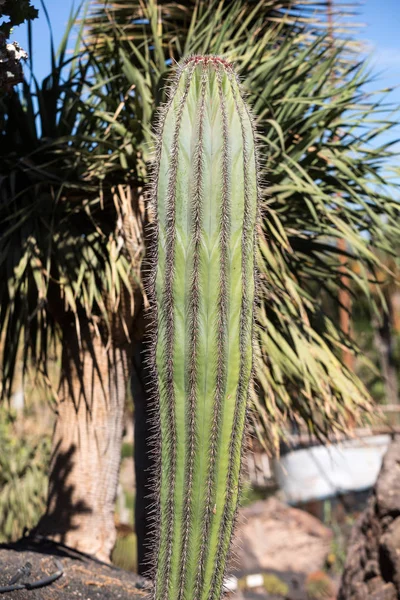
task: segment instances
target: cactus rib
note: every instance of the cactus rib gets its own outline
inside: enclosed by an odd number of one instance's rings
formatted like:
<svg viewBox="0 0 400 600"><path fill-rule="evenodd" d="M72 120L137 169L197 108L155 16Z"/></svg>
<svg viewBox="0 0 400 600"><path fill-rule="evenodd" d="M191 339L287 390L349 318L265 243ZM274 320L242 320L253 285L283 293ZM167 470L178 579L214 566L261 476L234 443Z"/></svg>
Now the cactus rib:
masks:
<svg viewBox="0 0 400 600"><path fill-rule="evenodd" d="M249 381L246 377L246 365L245 361L246 353L247 332L252 329L254 318L254 298L249 300L248 295L248 253L255 249L250 246L254 242L253 237L252 222L250 218L251 210L249 196L249 157L243 111L239 104L231 72L229 76L235 108L239 117L243 146L244 203L244 213L242 237L242 272L243 284L239 335L240 341L240 350L241 358L240 363L239 382L234 411L232 436L229 451L230 461L226 486L227 494L237 499L225 502L224 512L220 527L218 547L216 554L215 568L209 592L208 600L215 600L215 589L222 589L222 580L225 572L228 552L230 547L238 504L238 485L236 480L236 491L234 485L234 479L237 468L235 461L239 460L239 472L241 467L242 450L244 439L246 416L249 388ZM254 256L252 268L251 276L254 277ZM253 132L251 128L251 134L254 141ZM256 182L256 173L253 174ZM250 336L253 340L253 331Z"/></svg>
<svg viewBox="0 0 400 600"><path fill-rule="evenodd" d="M226 375L226 348L227 338L226 334L227 324L227 275L229 222L229 191L230 181L228 168L229 160L228 137L228 124L226 106L222 87L221 72L219 68L216 73L218 85L218 94L221 108L222 122L223 151L222 162L222 199L220 223L221 252L220 261L220 291L218 301L218 322L217 326L218 344L216 385L210 441L209 461L204 515L203 519L204 525L204 535L207 539L210 526L210 522L212 515L212 495L215 482L215 472L218 436L220 430L221 408L224 390L224 383ZM204 581L204 561L207 549L204 543L201 547L194 591L194 597L197 598Z"/></svg>
<svg viewBox="0 0 400 600"><path fill-rule="evenodd" d="M172 542L174 523L173 501L175 488L176 454L176 440L174 406L174 371L173 358L174 336L173 284L174 272L175 232L175 207L176 185L179 162L178 143L182 116L188 92L190 88L190 76L189 76L181 99L178 108L174 135L171 150L172 157L166 199L167 208L166 237L166 273L164 287L164 297L163 316L165 321L166 345L163 368L165 373L165 383L169 424L169 432L166 444L168 448L169 470L169 491L166 516L167 520L167 528L166 545L167 551L162 581L168 593L173 543Z"/></svg>
<svg viewBox="0 0 400 600"><path fill-rule="evenodd" d="M248 397L252 377L256 225L258 212L257 157L251 118L232 67L222 57L194 56L180 64L166 105L160 115L152 192L155 223L155 237L150 298L155 324L150 358L159 408L157 421L160 484L157 492L159 508L158 533L155 549L156 570L153 600L217 600L222 596L223 580L239 497L239 482Z"/></svg>

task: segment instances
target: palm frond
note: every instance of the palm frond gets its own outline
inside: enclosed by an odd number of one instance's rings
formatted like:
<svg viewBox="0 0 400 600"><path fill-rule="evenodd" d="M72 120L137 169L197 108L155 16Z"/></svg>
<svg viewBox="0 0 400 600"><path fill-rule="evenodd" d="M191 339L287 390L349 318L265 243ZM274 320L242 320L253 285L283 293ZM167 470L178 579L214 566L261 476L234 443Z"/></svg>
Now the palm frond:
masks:
<svg viewBox="0 0 400 600"><path fill-rule="evenodd" d="M36 132L30 91L26 86L23 99L15 96L6 107L2 133L11 151L0 189L1 232L0 271L8 286L1 299L0 331L13 349L20 334L39 346L45 361L45 325L53 322L52 297L61 297L64 314L106 322L127 293L132 300L132 277L137 271L143 251L142 226L147 217L140 201L151 161L152 125L155 109L163 100L170 61L195 52L219 54L235 63L252 106L264 159L261 167L265 191L259 261L260 279L260 307L258 325L258 388L253 400L257 408L257 428L266 443L275 446L289 420L299 420L321 437L333 430L348 430L352 422L371 415L371 400L365 385L341 363L341 349L357 350L339 329L334 313L326 310L326 298L337 300L339 289L345 284L352 295L364 295L377 311L384 300L375 273L388 268L381 257L392 251L399 236L399 184L385 177L386 165L397 160L390 143L379 141L382 132L391 131L397 118L382 96L365 92L370 75L363 62L348 54L348 44L332 49L331 39L319 24L296 3L239 1L180 4L145 0L140 2L94 3L84 24L80 58L73 61L74 70L57 93L64 101L46 105L46 92L53 90L54 76L33 93L41 94L40 107L53 106L45 137ZM13 359L10 354L4 362L7 381L12 370ZM128 237L126 223L136 223ZM96 22L93 10L102 10ZM337 242L346 239L345 249ZM135 248L130 256L124 250Z"/></svg>
<svg viewBox="0 0 400 600"><path fill-rule="evenodd" d="M285 0L278 2L274 0L235 0L228 2L221 0L174 2L170 0L120 0L116 2L105 0L90 0L88 13L85 19L85 43L99 51L100 46L106 48L110 42L110 31L118 27L118 42L133 41L138 45L152 36L154 43L153 50L160 60L163 56L177 59L177 55L187 55L189 50L187 43L191 38L196 28L201 28L206 46L209 39L219 37L229 39L223 32L231 27L225 15L233 16L239 24L238 36L244 29L257 33L256 24L268 28L277 25L284 25L285 29L295 32L321 34L332 28L338 39L345 39L352 45L356 45L350 34L357 26L354 18L357 14L357 2L336 1L335 9L331 9L332 22L328 24L327 11L330 5L329 0Z"/></svg>
<svg viewBox="0 0 400 600"><path fill-rule="evenodd" d="M297 20L294 28L286 15L274 21L265 18L266 12L278 4L245 2L209 4L203 3L182 7L172 3L114 3L108 13L99 2L91 5L101 11L99 21L90 16L86 26L100 39L108 40L108 55L103 44L91 47L110 65L114 64L116 48L127 80L138 92L138 121L142 126L143 154L146 158L150 112L161 100L159 90L169 61L191 53L220 54L236 64L253 107L261 147L264 151L263 177L266 191L263 214L263 240L260 248L261 298L258 335L258 392L255 398L259 430L265 440L274 446L289 420L300 420L317 435L326 436L330 430L347 430L351 424L371 414L370 397L365 385L341 363L341 352L345 348L358 353L353 341L345 338L333 316L324 310L324 298L329 297L337 301L339 288L350 281L349 292L354 295L365 294L374 309L384 300L381 294L371 294L371 289L379 290L374 272L381 267L381 253L390 253L398 236L399 191L397 183L384 181L385 164L396 159L389 143L379 143L381 133L392 129L396 122L394 107L386 105L382 96L365 92L370 75L363 61L348 55L347 46L339 43L333 50L330 36L321 32L325 25L317 20ZM106 17L114 24L114 38L101 24ZM337 242L344 239L346 243L344 251ZM129 117L122 111L120 121Z"/></svg>
<svg viewBox="0 0 400 600"><path fill-rule="evenodd" d="M40 85L33 76L31 87L25 82L21 90L1 99L1 110L0 253L0 272L5 283L0 290L0 337L2 348L2 395L10 395L15 368L22 343L24 364L34 360L38 370L46 374L49 346L60 334L59 326L69 322L79 328L80 318L89 319L104 334L112 326L111 320L119 319L129 338L129 333L124 321L135 311L134 296L139 283L136 273L139 269L142 243L137 244L132 212L139 199L132 198L131 187L123 188L124 181L137 182L135 172L129 170L120 178L121 164L117 168L120 177L114 179L114 151L124 157L128 154L127 148L119 149L114 139L108 140L106 122L101 119L101 98L98 94L90 96L90 89L93 84L93 68L89 57L82 53L67 58L65 38L56 57L53 53L51 72ZM72 15L69 26L71 31L77 15ZM128 252L135 252L135 264ZM107 174L107 184L102 185Z"/></svg>

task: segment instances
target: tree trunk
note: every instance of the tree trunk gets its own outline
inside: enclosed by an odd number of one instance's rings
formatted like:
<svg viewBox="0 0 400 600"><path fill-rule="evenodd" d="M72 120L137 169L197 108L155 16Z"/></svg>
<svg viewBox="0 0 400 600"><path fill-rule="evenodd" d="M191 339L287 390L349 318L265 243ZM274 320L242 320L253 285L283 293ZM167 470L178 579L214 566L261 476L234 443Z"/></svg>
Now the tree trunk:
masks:
<svg viewBox="0 0 400 600"><path fill-rule="evenodd" d="M127 342L117 344L113 335L108 346L89 324L81 330L81 343L77 337L75 324L64 326L63 339L62 365L57 416L53 437L47 510L37 527L39 533L79 550L93 555L105 561L109 560L116 539L114 513L120 463L125 398L131 365L130 346Z"/></svg>
<svg viewBox="0 0 400 600"><path fill-rule="evenodd" d="M345 267L347 260L346 256L343 254L339 254L339 259L341 264L340 271L342 272L341 279L341 285L338 290L339 310L339 315L340 329L346 337L351 338L351 318L352 302L349 288L350 284L348 276L345 273ZM342 354L343 362L350 371L354 370L354 355L346 349L342 349ZM338 241L338 247L342 252L347 250L346 240L341 237Z"/></svg>
<svg viewBox="0 0 400 600"><path fill-rule="evenodd" d="M386 401L388 404L395 405L399 402L398 377L398 370L394 355L394 343L392 329L392 323L391 314L384 313L383 317L383 321L381 325L375 328L375 345L378 351L380 359L385 391ZM391 309L390 303L389 308Z"/></svg>
<svg viewBox="0 0 400 600"><path fill-rule="evenodd" d="M400 596L400 443L399 436L391 445L384 459L382 468L373 492L367 507L354 526L348 546L348 552L340 590L337 600L398 600Z"/></svg>
<svg viewBox="0 0 400 600"><path fill-rule="evenodd" d="M400 333L400 291L397 286L392 292L390 298L391 310L392 324L393 330L396 334Z"/></svg>

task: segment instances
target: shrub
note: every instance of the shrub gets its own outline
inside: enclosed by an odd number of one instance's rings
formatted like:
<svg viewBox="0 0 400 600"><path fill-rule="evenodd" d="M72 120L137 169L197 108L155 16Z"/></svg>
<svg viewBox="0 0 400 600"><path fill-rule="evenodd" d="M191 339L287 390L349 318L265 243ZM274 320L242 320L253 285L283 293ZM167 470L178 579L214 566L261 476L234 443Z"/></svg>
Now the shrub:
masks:
<svg viewBox="0 0 400 600"><path fill-rule="evenodd" d="M289 589L288 585L277 576L273 574L264 574L264 587L267 592L272 595L276 595L284 597L288 595Z"/></svg>
<svg viewBox="0 0 400 600"><path fill-rule="evenodd" d="M48 482L47 473L50 454L50 440L44 436L39 439L32 438L21 438L14 435L12 425L12 416L3 409L0 414L0 542L8 542L18 539L26 528L30 529L35 525L45 509Z"/></svg>
<svg viewBox="0 0 400 600"><path fill-rule="evenodd" d="M308 575L305 586L308 600L328 600L334 597L334 592L332 583L330 579L323 571L317 571Z"/></svg>

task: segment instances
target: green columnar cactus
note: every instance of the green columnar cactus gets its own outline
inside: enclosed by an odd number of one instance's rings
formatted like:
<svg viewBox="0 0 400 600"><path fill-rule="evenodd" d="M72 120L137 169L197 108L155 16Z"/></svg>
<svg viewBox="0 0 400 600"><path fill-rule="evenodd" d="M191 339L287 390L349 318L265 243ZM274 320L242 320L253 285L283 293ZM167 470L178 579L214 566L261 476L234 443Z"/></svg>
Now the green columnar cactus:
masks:
<svg viewBox="0 0 400 600"><path fill-rule="evenodd" d="M252 347L255 295L255 251L258 204L257 163L254 133L251 118L232 67L220 57L194 55L178 67L167 103L160 114L157 153L153 178L153 201L156 240L150 289L155 327L154 331L152 361L157 390L160 462L159 513L154 600L213 600L221 597L225 570L238 503L241 460L248 398L252 372Z"/></svg>

